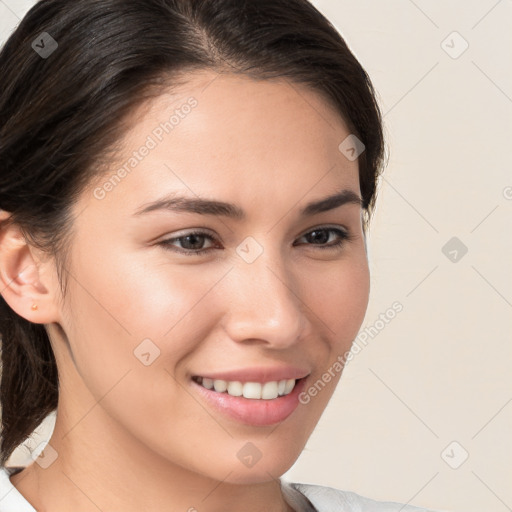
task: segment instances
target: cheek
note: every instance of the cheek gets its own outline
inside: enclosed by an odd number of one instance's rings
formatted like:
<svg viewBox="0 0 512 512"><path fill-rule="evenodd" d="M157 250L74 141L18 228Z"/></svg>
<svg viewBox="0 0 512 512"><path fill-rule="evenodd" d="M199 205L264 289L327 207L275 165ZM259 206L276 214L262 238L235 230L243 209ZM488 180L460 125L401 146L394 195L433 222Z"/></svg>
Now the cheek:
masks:
<svg viewBox="0 0 512 512"><path fill-rule="evenodd" d="M113 258L111 262L104 254L101 267L85 263L85 259L75 263L73 274L81 281L70 283L69 295L70 319L64 329L69 337L77 369L88 391L102 407L94 409L97 415L103 410L158 453L166 450L169 458L186 465L188 456L175 441L192 433L191 439L202 439L206 426L218 435L226 434L219 426L186 391L174 375L175 367L194 351L212 323L210 316L204 313L204 297L226 272L224 268L212 267L207 271L192 267L160 264L149 267L127 256ZM79 399L89 402L90 398L84 394ZM88 419L92 421L93 413Z"/></svg>
<svg viewBox="0 0 512 512"><path fill-rule="evenodd" d="M370 282L368 263L363 249L362 253L358 251L345 261L341 261L337 264L333 264L320 273L312 273L311 278L306 282L304 295L306 304L318 317L317 325L323 325L325 334L330 343L331 349L337 352L344 351L349 348L351 343L357 335L365 316L369 300Z"/></svg>
<svg viewBox="0 0 512 512"><path fill-rule="evenodd" d="M211 267L207 270L198 266L182 266L166 262L162 259L150 266L142 258L119 254L111 261L103 257L101 267L83 263L76 273L87 286L75 286L73 300L73 318L77 316L83 324L79 328L84 328L102 338L109 337L111 346L121 339L130 340L129 345L132 349L145 338L159 340L172 335L173 330L181 330L190 323L195 314L194 310L212 287L222 276L224 272L223 268ZM178 351L180 347L174 346Z"/></svg>
<svg viewBox="0 0 512 512"><path fill-rule="evenodd" d="M68 324L63 327L68 334L77 368L95 396L100 397L109 386L128 371L146 368L144 362L152 361L151 368L167 367L170 371L181 360L193 351L200 332L205 332L216 320L204 312L205 296L227 271L221 266L189 266L166 263L164 259L158 259L158 263L150 266L146 262L152 260L147 256L135 257L129 254L102 254L102 264L98 265L84 253L84 257L75 260L73 274L77 278L70 283Z"/></svg>

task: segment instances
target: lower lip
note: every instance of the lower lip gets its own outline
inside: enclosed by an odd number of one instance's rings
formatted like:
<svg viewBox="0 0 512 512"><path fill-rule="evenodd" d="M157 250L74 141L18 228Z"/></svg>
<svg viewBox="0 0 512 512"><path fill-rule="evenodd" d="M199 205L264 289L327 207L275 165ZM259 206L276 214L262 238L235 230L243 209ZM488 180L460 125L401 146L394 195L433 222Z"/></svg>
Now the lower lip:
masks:
<svg viewBox="0 0 512 512"><path fill-rule="evenodd" d="M294 412L299 403L298 397L305 385L306 378L302 378L297 382L292 392L287 395L281 396L274 399L249 399L242 397L236 397L232 396L227 393L222 393L207 389L194 381L191 381L199 393L211 407L232 419L248 425L261 426L267 426L282 422Z"/></svg>

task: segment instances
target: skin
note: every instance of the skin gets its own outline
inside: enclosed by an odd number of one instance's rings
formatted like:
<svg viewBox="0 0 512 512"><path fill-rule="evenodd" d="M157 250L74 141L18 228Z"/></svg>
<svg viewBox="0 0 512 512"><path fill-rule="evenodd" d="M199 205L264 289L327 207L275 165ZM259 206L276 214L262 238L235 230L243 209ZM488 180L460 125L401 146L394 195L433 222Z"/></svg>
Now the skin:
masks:
<svg viewBox="0 0 512 512"><path fill-rule="evenodd" d="M68 262L69 286L67 295L61 298L54 261L25 243L14 226L2 231L0 260L3 295L15 311L29 321L47 325L60 373L60 395L55 429L49 443L58 456L48 468L33 464L10 480L37 511L122 511L159 510L214 512L292 510L281 495L278 478L294 464L334 392L340 372L307 405L301 405L281 424L263 427L244 425L208 408L191 385L190 375L253 366L295 365L310 370L309 382L314 383L351 345L363 321L369 298L369 273L360 205L350 204L300 220L298 210L307 203L346 187L360 195L357 161L347 160L337 147L350 133L338 113L315 92L287 81L262 82L245 77L204 72L193 74L185 87L157 98L134 115L119 162L113 162L108 178L180 104L193 95L199 104L101 201L92 192L105 178L85 189L74 207L74 233ZM160 211L133 217L138 208L172 190L234 203L247 211L247 221L195 214ZM187 233L199 227L216 239L198 239L196 247L219 247L202 255L185 256L157 243ZM323 225L348 229L353 238L337 249L320 249L339 238L328 230L321 245L304 236ZM160 349L160 356L146 367L134 355L134 350L147 337ZM249 235L263 247L263 253L249 265L235 250ZM235 455L249 441L258 447L263 457L249 469ZM172 246L178 250L190 247L183 239Z"/></svg>

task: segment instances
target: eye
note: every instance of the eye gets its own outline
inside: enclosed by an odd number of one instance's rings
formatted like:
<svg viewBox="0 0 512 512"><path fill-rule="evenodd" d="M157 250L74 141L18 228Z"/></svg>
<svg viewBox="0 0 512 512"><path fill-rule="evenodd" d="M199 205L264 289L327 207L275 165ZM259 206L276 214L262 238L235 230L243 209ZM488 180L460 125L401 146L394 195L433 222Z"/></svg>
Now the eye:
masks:
<svg viewBox="0 0 512 512"><path fill-rule="evenodd" d="M347 241L352 240L352 235L346 230L342 230L338 228L328 227L318 227L299 238L305 238L312 241L316 248L324 250L327 249L339 249ZM338 238L328 245L323 245L331 238L331 234L335 234Z"/></svg>
<svg viewBox="0 0 512 512"><path fill-rule="evenodd" d="M189 256L203 254L213 250L217 247L204 247L205 240L217 242L214 237L205 232L199 231L194 231L178 237L163 240L156 244L164 247L165 249ZM330 227L318 227L301 236L299 240L304 238L313 243L299 244L297 245L312 245L317 249L326 250L330 249L333 250L340 249L346 242L354 238L348 231L348 230ZM333 233L335 240L328 245L326 245ZM176 242L180 244L181 248L175 246Z"/></svg>
<svg viewBox="0 0 512 512"><path fill-rule="evenodd" d="M157 244L161 245L170 250L187 255L192 255L206 253L213 249L211 247L203 249L204 239L215 240L212 236L204 232L196 231L198 232L191 232L182 236L163 240ZM182 245L181 249L176 249L172 244L178 242Z"/></svg>

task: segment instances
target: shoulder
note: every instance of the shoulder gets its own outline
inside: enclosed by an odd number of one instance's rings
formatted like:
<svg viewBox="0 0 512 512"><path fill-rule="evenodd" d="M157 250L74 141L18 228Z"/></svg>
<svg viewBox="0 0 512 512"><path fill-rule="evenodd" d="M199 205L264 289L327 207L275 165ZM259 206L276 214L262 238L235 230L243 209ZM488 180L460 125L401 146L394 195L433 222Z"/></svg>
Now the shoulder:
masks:
<svg viewBox="0 0 512 512"><path fill-rule="evenodd" d="M15 474L25 468L23 467L10 467L0 466L0 512L36 512L36 511L17 489L10 480L10 476Z"/></svg>
<svg viewBox="0 0 512 512"><path fill-rule="evenodd" d="M291 496L298 492L307 499L312 507L299 509L299 511L330 512L337 510L345 512L450 512L448 511L427 509L396 502L380 501L365 497L353 492L341 490L329 487L312 484L285 482L281 479L281 485L284 492Z"/></svg>

